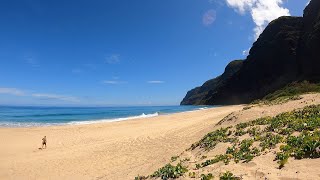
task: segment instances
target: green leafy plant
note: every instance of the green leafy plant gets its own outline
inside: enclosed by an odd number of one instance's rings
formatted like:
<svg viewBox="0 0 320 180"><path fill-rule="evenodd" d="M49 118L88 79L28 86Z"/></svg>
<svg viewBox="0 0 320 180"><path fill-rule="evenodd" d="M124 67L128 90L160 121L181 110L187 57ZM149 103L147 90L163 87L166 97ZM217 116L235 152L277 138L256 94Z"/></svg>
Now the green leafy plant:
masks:
<svg viewBox="0 0 320 180"><path fill-rule="evenodd" d="M158 170L151 175L153 177L159 177L164 180L166 180L170 178L177 178L181 176L189 170L180 163L178 163L177 166L174 166L170 164L168 164Z"/></svg>
<svg viewBox="0 0 320 180"><path fill-rule="evenodd" d="M229 171L228 171L224 173L220 176L220 180L240 180L240 178L233 175L234 174Z"/></svg>
<svg viewBox="0 0 320 180"><path fill-rule="evenodd" d="M148 177L138 175L136 178L135 176L135 180L144 180L148 179Z"/></svg>
<svg viewBox="0 0 320 180"><path fill-rule="evenodd" d="M280 169L284 167L284 165L288 162L288 158L290 157L289 153L278 152L276 156L276 160L278 160L279 167Z"/></svg>
<svg viewBox="0 0 320 180"><path fill-rule="evenodd" d="M233 139L228 138L229 134L228 135L229 131L227 130L231 128L229 127L225 128L222 128L207 134L207 135L203 137L200 141L195 144L194 143L191 147L192 150L196 148L197 147L204 148L205 150L209 150L213 148L220 142L227 142Z"/></svg>
<svg viewBox="0 0 320 180"><path fill-rule="evenodd" d="M247 134L248 132L250 136L256 136L261 134L262 133L260 127L252 127L248 129L247 132Z"/></svg>
<svg viewBox="0 0 320 180"><path fill-rule="evenodd" d="M214 176L210 173L208 174L201 174L201 180L210 180L214 178Z"/></svg>
<svg viewBox="0 0 320 180"><path fill-rule="evenodd" d="M205 162L201 163L201 166L199 167L204 167L208 166L212 164L214 164L221 161L225 161L226 164L230 163L229 162L228 158L229 159L228 155L217 155L214 159L206 160Z"/></svg>
<svg viewBox="0 0 320 180"><path fill-rule="evenodd" d="M275 148L277 144L281 142L283 139L283 137L282 136L277 134L275 135L271 133L267 133L264 137L261 138L261 141L260 146L262 147L262 151L266 149L270 149Z"/></svg>
<svg viewBox="0 0 320 180"><path fill-rule="evenodd" d="M194 172L189 172L189 177L191 178L195 178L196 177L196 173Z"/></svg>
<svg viewBox="0 0 320 180"><path fill-rule="evenodd" d="M179 157L180 156L172 156L171 158L171 162L172 162L176 161Z"/></svg>

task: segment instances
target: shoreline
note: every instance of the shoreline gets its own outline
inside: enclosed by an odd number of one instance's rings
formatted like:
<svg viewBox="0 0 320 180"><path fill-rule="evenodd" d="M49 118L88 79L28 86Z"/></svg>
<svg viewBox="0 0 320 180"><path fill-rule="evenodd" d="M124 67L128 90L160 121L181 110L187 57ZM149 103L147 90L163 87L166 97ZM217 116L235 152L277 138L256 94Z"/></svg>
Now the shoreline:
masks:
<svg viewBox="0 0 320 180"><path fill-rule="evenodd" d="M232 112L242 109L244 106L236 106L226 106L188 112L183 112L147 118L129 120L106 123L106 122L81 125L50 126L46 127L8 128L0 128L0 175L0 179L92 179L96 178L107 179L132 179L139 174L150 174L169 161L171 157L179 154L214 128L214 125L223 118ZM41 145L41 138L46 135L48 148L43 150L38 149Z"/></svg>
<svg viewBox="0 0 320 180"><path fill-rule="evenodd" d="M11 126L1 126L0 124L0 129L7 128L32 128L51 127L71 126L87 125L101 123L108 123L126 121L134 120L145 119L162 116L173 115L182 113L186 113L200 111L216 108L220 107L224 107L224 106L204 107L199 106L199 108L197 109L185 111L169 113L161 113L157 112L150 114L140 114L142 115L124 117L107 119L102 119L82 120L84 121L78 120L65 123L33 123L37 125L33 125ZM20 123L23 124L25 123Z"/></svg>

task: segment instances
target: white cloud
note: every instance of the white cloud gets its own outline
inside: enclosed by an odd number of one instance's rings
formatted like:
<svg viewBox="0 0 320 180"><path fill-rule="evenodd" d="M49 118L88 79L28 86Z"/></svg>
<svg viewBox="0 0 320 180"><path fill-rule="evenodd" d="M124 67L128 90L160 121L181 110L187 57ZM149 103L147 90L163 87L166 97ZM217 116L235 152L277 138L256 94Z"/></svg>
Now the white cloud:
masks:
<svg viewBox="0 0 320 180"><path fill-rule="evenodd" d="M205 26L209 26L209 25L213 24L216 19L216 11L212 9L204 13L202 20L202 21Z"/></svg>
<svg viewBox="0 0 320 180"><path fill-rule="evenodd" d="M120 61L120 55L118 54L113 54L106 57L106 62L109 64L118 64Z"/></svg>
<svg viewBox="0 0 320 180"><path fill-rule="evenodd" d="M286 8L280 6L283 4L283 0L225 0L228 5L228 6L234 8L237 12L241 14L245 14L246 12L250 12L251 15L254 22L256 26L253 30L255 34L254 35L255 39L257 39L269 22L281 16L289 16L290 14L289 10Z"/></svg>
<svg viewBox="0 0 320 180"><path fill-rule="evenodd" d="M164 81L154 80L150 81L147 81L147 83L152 84L161 84L166 83Z"/></svg>
<svg viewBox="0 0 320 180"><path fill-rule="evenodd" d="M250 49L245 49L247 50L243 50L242 54L244 55L242 56L248 56L249 54Z"/></svg>
<svg viewBox="0 0 320 180"><path fill-rule="evenodd" d="M81 101L77 98L72 96L59 95L55 94L46 94L37 93L30 95L33 97L40 98L49 99L58 100L70 102L77 102Z"/></svg>
<svg viewBox="0 0 320 180"><path fill-rule="evenodd" d="M106 80L102 82L105 84L115 84L113 85L118 84L123 84L128 83L126 81L122 81L110 80Z"/></svg>
<svg viewBox="0 0 320 180"><path fill-rule="evenodd" d="M0 94L8 94L18 96L24 96L25 94L23 91L15 88L0 88Z"/></svg>
<svg viewBox="0 0 320 180"><path fill-rule="evenodd" d="M312 0L309 0L307 3L307 5L309 5L311 1Z"/></svg>
<svg viewBox="0 0 320 180"><path fill-rule="evenodd" d="M226 0L227 5L233 8L236 8L237 12L241 13L239 14L244 14L247 10L252 8L254 4L257 0Z"/></svg>
<svg viewBox="0 0 320 180"><path fill-rule="evenodd" d="M306 5L306 6L310 4L309 3L312 1L310 0L309 0Z"/></svg>

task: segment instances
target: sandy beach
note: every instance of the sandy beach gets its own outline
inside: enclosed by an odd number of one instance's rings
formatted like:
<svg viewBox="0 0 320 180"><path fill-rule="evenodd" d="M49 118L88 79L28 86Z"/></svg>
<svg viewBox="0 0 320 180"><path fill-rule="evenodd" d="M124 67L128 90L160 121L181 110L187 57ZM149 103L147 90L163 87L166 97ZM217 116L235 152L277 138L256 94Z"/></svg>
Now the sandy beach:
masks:
<svg viewBox="0 0 320 180"><path fill-rule="evenodd" d="M0 128L0 179L132 179L139 174L150 174L168 162L172 156L178 155L192 144L214 128L215 124L232 112L240 110L244 107L242 105L234 106L221 107L203 110L166 115L149 118L106 123L100 123L85 125L74 125L50 127L16 128ZM39 150L41 146L41 139L45 134L47 137L48 145L47 149Z"/></svg>

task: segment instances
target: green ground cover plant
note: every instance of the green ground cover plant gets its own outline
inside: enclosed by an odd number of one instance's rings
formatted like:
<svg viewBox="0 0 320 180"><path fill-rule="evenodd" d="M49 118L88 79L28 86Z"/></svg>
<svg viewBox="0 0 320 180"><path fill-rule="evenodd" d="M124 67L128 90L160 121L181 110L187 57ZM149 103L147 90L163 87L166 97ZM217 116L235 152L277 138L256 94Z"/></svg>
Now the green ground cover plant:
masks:
<svg viewBox="0 0 320 180"><path fill-rule="evenodd" d="M273 105L271 104L279 104L292 100L299 100L301 99L300 95L307 93L318 92L320 92L320 84L318 83L311 83L307 81L304 81L300 82L295 82L288 85L274 92L269 94L263 98L258 100L253 101L252 104L258 104L260 103Z"/></svg>
<svg viewBox="0 0 320 180"><path fill-rule="evenodd" d="M240 180L240 178L233 175L233 173L229 171L228 171L224 173L220 176L220 180Z"/></svg>
<svg viewBox="0 0 320 180"><path fill-rule="evenodd" d="M179 162L176 166L174 166L170 164L168 164L163 167L159 169L150 176L153 177L159 177L164 180L166 180L170 178L177 178L183 175L189 170Z"/></svg>
<svg viewBox="0 0 320 180"><path fill-rule="evenodd" d="M279 164L279 168L283 168L288 162L289 158L297 159L312 158L310 159L320 158L320 105L311 105L299 110L297 110L280 114L274 117L268 117L260 118L250 122L240 123L233 127L232 126L216 130L207 134L199 141L193 144L189 150L193 150L198 147L206 152L214 149L217 144L222 143L231 143L224 154L216 155L215 157L196 164L194 169L198 169L206 167L219 162L223 162L226 165L233 161L235 163L246 163L252 161L255 157L259 156L265 152L269 152L269 150L279 148L274 160ZM190 167L185 167L180 163L185 162L180 160L180 162L175 166L168 164L155 172L150 176L139 176L135 178L136 180L145 179L149 177L157 177L163 179L174 178L178 178L184 175ZM226 172L219 179L238 179L232 173ZM247 138L240 141L240 136L248 134ZM190 172L188 177L196 177L195 172ZM170 159L175 161L179 159L179 156L174 156ZM199 178L210 178L209 174L207 175L203 175ZM202 155L200 160L205 160L207 156Z"/></svg>

